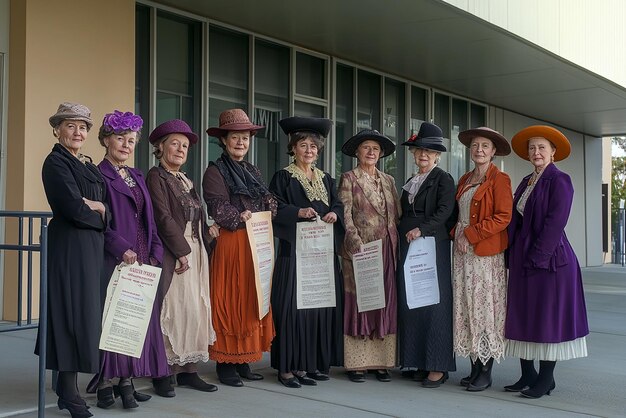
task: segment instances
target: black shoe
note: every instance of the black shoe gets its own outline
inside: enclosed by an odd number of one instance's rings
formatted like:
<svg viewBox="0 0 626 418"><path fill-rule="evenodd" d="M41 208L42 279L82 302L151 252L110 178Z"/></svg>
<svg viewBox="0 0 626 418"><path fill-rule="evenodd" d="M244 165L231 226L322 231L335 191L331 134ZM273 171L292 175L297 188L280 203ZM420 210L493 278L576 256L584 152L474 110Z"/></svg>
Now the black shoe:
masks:
<svg viewBox="0 0 626 418"><path fill-rule="evenodd" d="M521 378L515 383L504 387L505 391L510 392L520 392L523 390L535 385L538 377L538 374L534 366L534 361L520 358Z"/></svg>
<svg viewBox="0 0 626 418"><path fill-rule="evenodd" d="M540 384L538 384L526 390L521 391L521 396L528 398L536 399L540 398L544 395L550 395L555 388L555 382L553 379L551 385L547 386Z"/></svg>
<svg viewBox="0 0 626 418"><path fill-rule="evenodd" d="M327 373L323 373L319 371L317 371L313 373L309 372L305 375L308 377L317 381L328 381L330 378Z"/></svg>
<svg viewBox="0 0 626 418"><path fill-rule="evenodd" d="M418 370L420 369L416 370L412 379L413 381L418 382L422 382L428 378L429 372L425 370Z"/></svg>
<svg viewBox="0 0 626 418"><path fill-rule="evenodd" d="M231 363L216 363L216 371L220 382L226 385L234 387L242 387L243 383L236 370L236 365Z"/></svg>
<svg viewBox="0 0 626 418"><path fill-rule="evenodd" d="M248 380L253 381L263 380L264 376L258 373L254 373L250 368L248 363L245 363L241 364L237 364L236 366L236 370L239 375L240 376Z"/></svg>
<svg viewBox="0 0 626 418"><path fill-rule="evenodd" d="M469 383L466 390L472 392L476 392L483 391L492 386L492 382L491 373L494 360L493 358L490 358L487 363L483 365L481 361L477 360L477 364L481 365L480 370L478 376Z"/></svg>
<svg viewBox="0 0 626 418"><path fill-rule="evenodd" d="M365 376L363 372L351 371L347 371L346 373L350 381L357 383L361 383L365 382Z"/></svg>
<svg viewBox="0 0 626 418"><path fill-rule="evenodd" d="M103 409L107 409L115 404L114 393L113 387L106 387L97 390L96 395L97 393L97 402L96 406Z"/></svg>
<svg viewBox="0 0 626 418"><path fill-rule="evenodd" d="M134 388L134 383L133 386L133 396L137 402L145 402L151 399L153 397L150 395L139 392L137 392ZM120 396L119 386L114 384L113 389L113 393L116 398Z"/></svg>
<svg viewBox="0 0 626 418"><path fill-rule="evenodd" d="M301 385L312 386L316 386L317 383L314 379L307 377L305 373L301 376L295 373L293 374Z"/></svg>
<svg viewBox="0 0 626 418"><path fill-rule="evenodd" d="M139 407L133 395L134 390L132 385L125 385L120 387L120 397L122 401L123 407L125 409L133 409Z"/></svg>
<svg viewBox="0 0 626 418"><path fill-rule="evenodd" d="M391 380L391 376L388 370L376 370L375 374L378 381L379 380L381 382L390 382Z"/></svg>
<svg viewBox="0 0 626 418"><path fill-rule="evenodd" d="M412 379L413 379L417 371L415 370L403 370L405 371L401 371L401 375L403 378Z"/></svg>
<svg viewBox="0 0 626 418"><path fill-rule="evenodd" d="M442 377L435 381L433 381L427 378L426 377L422 383L422 386L426 388L436 388L440 387L443 383L445 383L448 378L448 373L444 371Z"/></svg>
<svg viewBox="0 0 626 418"><path fill-rule="evenodd" d="M57 403L60 410L67 409L70 413L72 418L86 418L94 416L88 410L84 400L80 396L76 396L75 398L70 400L59 397Z"/></svg>
<svg viewBox="0 0 626 418"><path fill-rule="evenodd" d="M465 377L460 380L460 385L466 387L468 387L471 382L477 377L480 371L480 367L478 364L479 360L477 358L477 361L471 361L471 370L469 375Z"/></svg>
<svg viewBox="0 0 626 418"><path fill-rule="evenodd" d="M301 388L301 384L298 381L297 377L294 375L293 377L289 378L284 378L282 377L280 371L278 374L278 381L286 387L291 388Z"/></svg>
<svg viewBox="0 0 626 418"><path fill-rule="evenodd" d="M170 382L170 376L166 376L158 378L153 378L152 381L154 390L157 395L163 397L175 397L175 392Z"/></svg>
<svg viewBox="0 0 626 418"><path fill-rule="evenodd" d="M177 373L177 382L178 386L187 386L203 392L213 392L218 390L217 386L206 382L202 380L196 372L192 373Z"/></svg>

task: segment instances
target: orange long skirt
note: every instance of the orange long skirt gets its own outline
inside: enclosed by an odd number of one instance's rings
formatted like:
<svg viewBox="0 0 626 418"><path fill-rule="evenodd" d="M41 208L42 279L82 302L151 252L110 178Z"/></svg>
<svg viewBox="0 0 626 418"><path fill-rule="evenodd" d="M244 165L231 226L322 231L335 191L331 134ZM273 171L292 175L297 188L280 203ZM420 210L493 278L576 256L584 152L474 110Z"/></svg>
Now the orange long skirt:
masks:
<svg viewBox="0 0 626 418"><path fill-rule="evenodd" d="M217 362L228 363L247 363L261 360L263 351L270 351L271 342L275 334L271 310L262 320L258 319L258 304L255 283L253 261L246 230L229 231L222 228L212 255L210 268L211 284L210 294L211 300L213 326L217 336L215 343L209 347L209 358Z"/></svg>

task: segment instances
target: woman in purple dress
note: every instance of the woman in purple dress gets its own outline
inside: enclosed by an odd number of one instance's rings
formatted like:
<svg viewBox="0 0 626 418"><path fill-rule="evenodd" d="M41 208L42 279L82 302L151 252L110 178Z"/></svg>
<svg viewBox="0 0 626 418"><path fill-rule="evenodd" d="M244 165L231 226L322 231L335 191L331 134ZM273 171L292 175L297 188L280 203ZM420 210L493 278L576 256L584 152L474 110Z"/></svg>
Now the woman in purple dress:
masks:
<svg viewBox="0 0 626 418"><path fill-rule="evenodd" d="M105 265L102 275L102 295L106 295L106 289L112 273L119 263L132 264L136 262L157 266L161 264L163 256L163 246L157 234L152 204L142 172L126 165L132 156L139 138L143 121L140 117L130 112L123 113L117 110L105 115L98 137L102 146L107 149L103 160L98 166L105 181L107 192L107 203L110 208L112 220L105 232ZM135 392L133 388L131 378L138 377L151 377L156 378L170 375L160 325L161 302L157 298L154 303L141 357L136 358L108 351L101 351L101 362L100 373L94 381L98 383L97 396L97 406L105 409L114 405L113 388L110 378L119 378L119 390L124 408L137 408L136 400L147 401L150 396Z"/></svg>
<svg viewBox="0 0 626 418"><path fill-rule="evenodd" d="M557 361L587 356L586 337L589 333L580 267L576 256L566 236L565 231L573 200L574 190L570 177L552 163L568 158L571 144L559 130L548 126L531 126L520 131L512 139L512 148L519 157L530 161L534 168L531 174L523 178L514 195L512 219L508 229L509 246L508 251L509 274L505 336L507 340L506 355L520 358L522 376L516 383L505 387L505 391L518 392L529 398L538 398L550 393L556 387L553 374ZM539 360L540 368L538 374L534 366L534 360Z"/></svg>

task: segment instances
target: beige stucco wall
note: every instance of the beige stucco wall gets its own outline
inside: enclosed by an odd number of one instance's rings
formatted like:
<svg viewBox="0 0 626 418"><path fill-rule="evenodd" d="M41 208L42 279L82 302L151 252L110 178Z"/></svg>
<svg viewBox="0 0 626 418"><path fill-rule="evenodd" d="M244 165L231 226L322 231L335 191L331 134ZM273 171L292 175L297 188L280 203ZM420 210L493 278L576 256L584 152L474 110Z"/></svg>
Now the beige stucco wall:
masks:
<svg viewBox="0 0 626 418"><path fill-rule="evenodd" d="M91 108L95 124L82 151L99 163L104 152L97 140L97 130L104 114L115 109L134 110L135 62L135 0L65 0L61 2L45 0L11 0L8 133L7 167L12 179L7 185L6 208L10 210L49 210L41 182L41 165L55 142L47 118L55 112L59 103L65 101L81 102ZM4 273L4 318L9 319L16 314L16 262L14 257L7 256ZM7 225L7 242L15 239L16 227Z"/></svg>
<svg viewBox="0 0 626 418"><path fill-rule="evenodd" d="M442 0L501 27L521 37L623 86L626 86L626 26L624 22L626 15L626 2L621 0Z"/></svg>

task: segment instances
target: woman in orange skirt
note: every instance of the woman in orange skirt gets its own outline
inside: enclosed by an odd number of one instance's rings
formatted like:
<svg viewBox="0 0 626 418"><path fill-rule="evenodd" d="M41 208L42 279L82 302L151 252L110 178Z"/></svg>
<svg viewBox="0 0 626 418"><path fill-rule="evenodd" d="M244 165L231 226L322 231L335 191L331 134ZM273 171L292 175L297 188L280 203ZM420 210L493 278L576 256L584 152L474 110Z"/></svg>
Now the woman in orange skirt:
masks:
<svg viewBox="0 0 626 418"><path fill-rule="evenodd" d="M261 380L263 376L250 370L249 363L260 360L264 351L269 351L274 334L274 328L271 310L259 320L259 313L252 256L248 240L245 222L251 218L253 212L270 211L274 217L277 209L277 202L267 188L257 167L243 160L249 148L250 138L264 126L253 125L243 110L234 109L221 112L219 120L219 127L206 130L209 135L219 138L219 144L225 150L220 158L210 164L205 172L203 180L203 194L210 215L221 229L211 258L211 299L213 324L218 338L209 349L209 357L216 362L216 370L220 381L224 384L237 387L244 386L241 377L251 380Z"/></svg>

